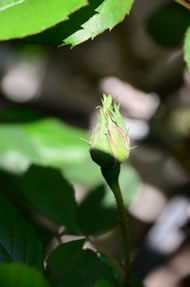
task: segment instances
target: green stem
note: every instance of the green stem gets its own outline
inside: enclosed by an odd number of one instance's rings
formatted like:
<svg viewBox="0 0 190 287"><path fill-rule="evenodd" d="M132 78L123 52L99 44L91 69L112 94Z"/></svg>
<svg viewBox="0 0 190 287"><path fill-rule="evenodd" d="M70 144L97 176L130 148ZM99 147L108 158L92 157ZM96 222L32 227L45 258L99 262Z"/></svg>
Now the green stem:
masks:
<svg viewBox="0 0 190 287"><path fill-rule="evenodd" d="M109 169L101 168L102 173L106 181L110 187L113 192L116 199L118 209L120 218L120 223L122 236L124 245L125 257L125 268L126 272L125 285L126 287L130 287L131 285L131 281L132 273L130 259L130 253L128 235L128 229L126 217L126 212L123 199L118 180L120 171L120 166L115 168Z"/></svg>
<svg viewBox="0 0 190 287"><path fill-rule="evenodd" d="M126 285L127 287L130 286L131 278L131 272L130 253L129 247L128 232L128 228L127 224L126 215L124 204L119 184L116 185L111 188L115 196L119 213L120 217L120 222L122 235L124 243L125 255L125 261L126 279Z"/></svg>

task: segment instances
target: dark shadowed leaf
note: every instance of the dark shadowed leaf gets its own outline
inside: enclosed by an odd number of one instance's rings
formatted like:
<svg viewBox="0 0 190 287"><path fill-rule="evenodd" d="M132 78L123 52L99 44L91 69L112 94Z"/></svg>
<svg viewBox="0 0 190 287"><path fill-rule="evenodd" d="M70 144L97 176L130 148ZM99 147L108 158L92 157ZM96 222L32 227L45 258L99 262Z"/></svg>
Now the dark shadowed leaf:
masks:
<svg viewBox="0 0 190 287"><path fill-rule="evenodd" d="M40 272L33 268L32 268L20 263L11 263L7 264L3 263L0 263L0 286L5 287L48 287L49 285L47 281L45 279Z"/></svg>
<svg viewBox="0 0 190 287"><path fill-rule="evenodd" d="M70 241L70 242L59 245L51 254L48 259L48 268L49 272L53 272L58 268L60 268L60 266L65 265L71 260L71 257L74 256L81 251L85 241L85 239L82 239L78 240Z"/></svg>
<svg viewBox="0 0 190 287"><path fill-rule="evenodd" d="M35 208L43 215L47 217L53 221L57 224L61 225L65 225L68 229L74 231L78 231L76 220L76 202L74 196L74 192L72 186L62 175L59 170L51 168L46 168L38 166L31 166L22 179L22 187L23 193L28 202Z"/></svg>
<svg viewBox="0 0 190 287"><path fill-rule="evenodd" d="M50 255L47 261L47 269L48 275L50 282L54 287L61 286L73 287L73 286L77 287L81 286L85 287L92 286L99 280L105 280L110 284L107 286L119 286L114 277L111 268L99 258L97 254L91 250L82 250L81 248L84 241L78 241L72 241L61 245L54 250ZM63 258L63 260L60 259Z"/></svg>
<svg viewBox="0 0 190 287"><path fill-rule="evenodd" d="M0 220L0 262L22 262L26 264L31 266L35 266L41 270L42 268L43 258L42 245L31 226L26 223L19 214L17 210L6 200L0 196L0 215L1 213Z"/></svg>
<svg viewBox="0 0 190 287"><path fill-rule="evenodd" d="M90 287L111 287L114 285L110 285L110 283L104 279L101 279L99 280L93 285Z"/></svg>
<svg viewBox="0 0 190 287"><path fill-rule="evenodd" d="M175 3L170 3L162 7L153 14L148 20L147 28L149 33L153 38L155 41L162 45L165 45L171 47L179 45L182 45L185 33L189 24L190 24L190 18L189 11L183 7Z"/></svg>

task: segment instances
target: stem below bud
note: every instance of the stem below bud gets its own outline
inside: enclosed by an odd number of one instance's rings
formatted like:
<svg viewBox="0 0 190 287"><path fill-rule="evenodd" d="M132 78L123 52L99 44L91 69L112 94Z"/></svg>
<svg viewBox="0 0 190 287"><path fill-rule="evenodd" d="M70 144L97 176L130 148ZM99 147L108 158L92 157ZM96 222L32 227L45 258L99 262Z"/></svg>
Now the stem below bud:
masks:
<svg viewBox="0 0 190 287"><path fill-rule="evenodd" d="M103 175L107 183L110 187L115 196L119 213L121 230L124 245L125 255L125 269L126 273L125 284L126 287L130 287L132 283L132 273L130 259L130 253L128 235L128 229L126 217L126 212L121 192L118 179L119 179L120 167L120 165L116 166L118 167L112 168L101 168L102 175Z"/></svg>

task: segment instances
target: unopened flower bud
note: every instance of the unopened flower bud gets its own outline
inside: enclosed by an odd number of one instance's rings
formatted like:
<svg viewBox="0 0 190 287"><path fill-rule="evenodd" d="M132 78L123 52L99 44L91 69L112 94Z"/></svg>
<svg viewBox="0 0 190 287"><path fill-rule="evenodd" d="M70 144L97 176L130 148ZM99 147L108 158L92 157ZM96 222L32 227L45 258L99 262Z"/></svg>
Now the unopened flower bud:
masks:
<svg viewBox="0 0 190 287"><path fill-rule="evenodd" d="M96 163L102 167L107 168L113 168L123 162L128 158L130 149L130 145L128 135L128 131L126 127L123 119L120 114L119 109L120 105L115 103L112 106L112 96L110 93L107 97L104 93L102 103L102 107L100 107L100 112L98 116L98 120L97 124L93 130L90 140L90 153L92 158Z"/></svg>

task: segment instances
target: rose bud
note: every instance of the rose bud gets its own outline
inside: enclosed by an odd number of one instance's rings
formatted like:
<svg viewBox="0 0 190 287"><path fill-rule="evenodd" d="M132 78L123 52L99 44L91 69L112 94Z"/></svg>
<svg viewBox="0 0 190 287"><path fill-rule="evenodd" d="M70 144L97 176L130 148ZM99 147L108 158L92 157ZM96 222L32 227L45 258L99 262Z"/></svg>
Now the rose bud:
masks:
<svg viewBox="0 0 190 287"><path fill-rule="evenodd" d="M110 94L107 96L103 93L102 106L100 108L100 112L98 116L98 121L95 127L92 132L90 140L90 153L93 160L99 165L104 168L113 168L119 165L123 162L128 158L130 149L130 145L128 135L128 131L126 127L123 119L120 114L119 109L120 105L115 103L112 106L112 95Z"/></svg>

